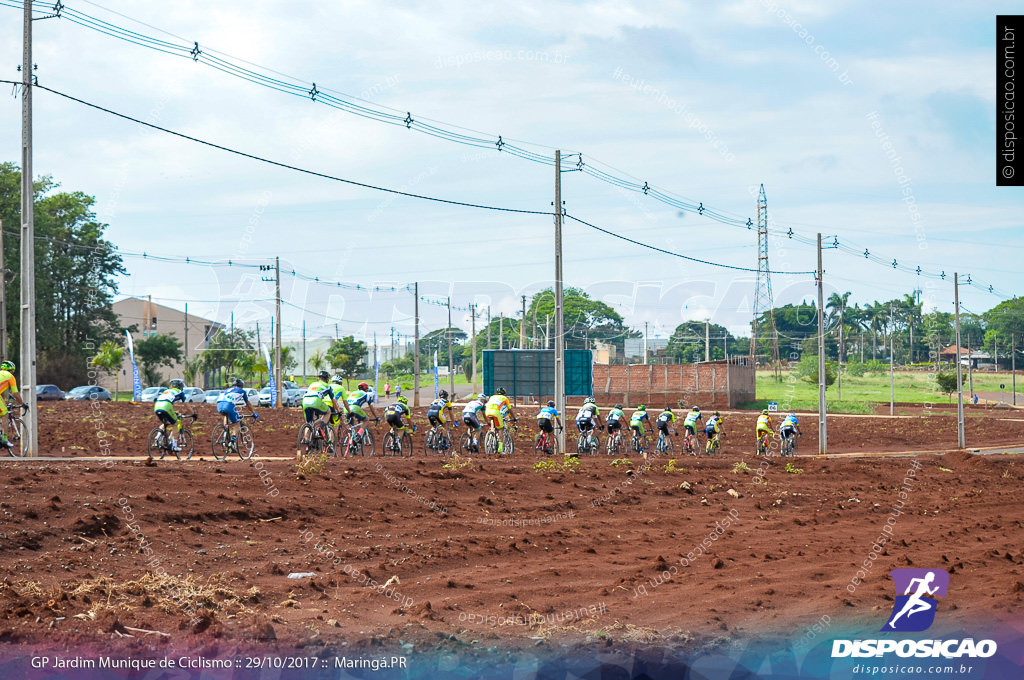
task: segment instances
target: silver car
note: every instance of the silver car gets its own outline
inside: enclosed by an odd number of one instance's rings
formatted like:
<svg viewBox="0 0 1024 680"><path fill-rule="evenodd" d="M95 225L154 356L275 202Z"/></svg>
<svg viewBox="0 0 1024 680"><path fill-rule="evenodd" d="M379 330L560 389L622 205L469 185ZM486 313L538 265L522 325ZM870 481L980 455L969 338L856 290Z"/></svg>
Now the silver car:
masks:
<svg viewBox="0 0 1024 680"><path fill-rule="evenodd" d="M210 404L216 404L219 397L224 390L218 389L213 389L205 391L205 403Z"/></svg>
<svg viewBox="0 0 1024 680"><path fill-rule="evenodd" d="M205 400L205 392L201 388L195 387L186 387L183 391L185 397L184 401L187 403L203 403Z"/></svg>
<svg viewBox="0 0 1024 680"><path fill-rule="evenodd" d="M140 400L142 402L155 402L159 395L167 388L165 387L155 386L157 387L148 387L142 390Z"/></svg>

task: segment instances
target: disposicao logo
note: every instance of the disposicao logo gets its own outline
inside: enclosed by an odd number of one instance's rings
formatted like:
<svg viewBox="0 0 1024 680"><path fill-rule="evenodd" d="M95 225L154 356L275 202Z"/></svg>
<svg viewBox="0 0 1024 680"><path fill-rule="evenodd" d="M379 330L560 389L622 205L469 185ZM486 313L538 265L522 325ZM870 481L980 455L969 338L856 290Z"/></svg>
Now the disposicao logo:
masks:
<svg viewBox="0 0 1024 680"><path fill-rule="evenodd" d="M882 628L881 632L919 632L928 629L934 621L938 602L937 597L946 597L949 584L949 573L940 569L896 569L891 571L896 593L891 616ZM997 652L996 641L967 638L940 640L931 639L913 640L876 639L870 640L834 640L831 657L881 657L894 651L898 657L989 658Z"/></svg>
<svg viewBox="0 0 1024 680"><path fill-rule="evenodd" d="M949 575L946 571L937 569L895 569L890 572L896 589L896 594L891 618L880 630L890 632L915 632L924 631L932 625L938 603L936 597L946 597L949 583Z"/></svg>

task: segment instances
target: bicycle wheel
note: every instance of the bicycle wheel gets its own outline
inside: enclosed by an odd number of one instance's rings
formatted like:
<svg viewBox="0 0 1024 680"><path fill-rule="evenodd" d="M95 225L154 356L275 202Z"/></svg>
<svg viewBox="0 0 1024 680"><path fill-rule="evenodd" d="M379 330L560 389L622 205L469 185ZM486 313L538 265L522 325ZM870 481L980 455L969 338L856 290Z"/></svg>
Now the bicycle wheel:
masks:
<svg viewBox="0 0 1024 680"><path fill-rule="evenodd" d="M446 428L442 427L439 430L438 435L435 439L436 453L441 456L447 456L450 454L452 447L451 437Z"/></svg>
<svg viewBox="0 0 1024 680"><path fill-rule="evenodd" d="M183 456L185 460L190 460L194 451L194 439L191 430L187 428L183 428L179 433L178 439L179 451L175 452L180 461Z"/></svg>
<svg viewBox="0 0 1024 680"><path fill-rule="evenodd" d="M413 445L413 440L410 433L407 430L398 441L399 445L398 455L401 456L412 457L414 448ZM436 436L435 438L435 444L436 442Z"/></svg>
<svg viewBox="0 0 1024 680"><path fill-rule="evenodd" d="M247 460L252 456L254 449L254 436L250 427L242 422L235 443L238 455L241 460Z"/></svg>
<svg viewBox="0 0 1024 680"><path fill-rule="evenodd" d="M577 437L577 444L576 451L578 455L585 453L586 445L586 441L585 436L581 435Z"/></svg>
<svg viewBox="0 0 1024 680"><path fill-rule="evenodd" d="M213 430L211 437L211 443L212 453L215 459L219 461L225 460L229 451L227 442L228 438L228 428L222 424L218 424Z"/></svg>
<svg viewBox="0 0 1024 680"><path fill-rule="evenodd" d="M361 440L361 454L370 457L375 455L374 446L375 448L373 431L364 426Z"/></svg>
<svg viewBox="0 0 1024 680"><path fill-rule="evenodd" d="M23 421L18 417L10 415L10 427L8 433L8 441L13 445L8 449L10 456L19 458L25 456L25 450L23 444L23 434L24 428Z"/></svg>
<svg viewBox="0 0 1024 680"><path fill-rule="evenodd" d="M335 457L336 453L336 443L334 437L334 429L329 426L321 424L319 428L319 437L320 444L319 451L329 457Z"/></svg>
<svg viewBox="0 0 1024 680"><path fill-rule="evenodd" d="M547 444L546 439L544 433L538 433L535 438L535 452L538 454L547 454Z"/></svg>
<svg viewBox="0 0 1024 680"><path fill-rule="evenodd" d="M347 456L349 443L348 435L351 429L346 427L344 419L338 424L335 433L335 442L337 442L337 451L343 456Z"/></svg>
<svg viewBox="0 0 1024 680"><path fill-rule="evenodd" d="M162 459L166 453L163 430L160 426L151 431L147 440L147 452L150 459Z"/></svg>
<svg viewBox="0 0 1024 680"><path fill-rule="evenodd" d="M706 448L708 456L716 456L720 453L721 445L721 441L716 437L709 440Z"/></svg>
<svg viewBox="0 0 1024 680"><path fill-rule="evenodd" d="M498 438L496 433L492 430L488 430L485 436L484 444L485 444L484 448L486 453L492 455L496 455L498 452Z"/></svg>
<svg viewBox="0 0 1024 680"><path fill-rule="evenodd" d="M506 429L502 437L502 447L501 454L507 456L511 456L514 452L515 447L513 433Z"/></svg>
<svg viewBox="0 0 1024 680"><path fill-rule="evenodd" d="M394 449L396 446L396 439L393 431L389 431L384 436L382 440L382 456L389 456L393 454Z"/></svg>
<svg viewBox="0 0 1024 680"><path fill-rule="evenodd" d="M610 456L618 456L620 445L620 437L617 435L610 435L606 441L606 454Z"/></svg>
<svg viewBox="0 0 1024 680"><path fill-rule="evenodd" d="M314 452L315 443L314 440L314 429L309 423L305 423L300 428L297 441L297 451L303 458L308 456Z"/></svg>
<svg viewBox="0 0 1024 680"><path fill-rule="evenodd" d="M430 452L436 450L436 444L435 440L437 436L437 428L432 428L427 431L426 435L425 444L425 451L427 455L430 455Z"/></svg>

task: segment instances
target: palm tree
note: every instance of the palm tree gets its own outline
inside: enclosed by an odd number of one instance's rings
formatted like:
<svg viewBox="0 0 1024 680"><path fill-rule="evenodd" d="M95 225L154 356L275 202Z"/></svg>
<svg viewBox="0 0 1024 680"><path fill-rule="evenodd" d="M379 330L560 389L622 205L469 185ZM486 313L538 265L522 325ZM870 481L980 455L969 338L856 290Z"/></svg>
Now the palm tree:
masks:
<svg viewBox="0 0 1024 680"><path fill-rule="evenodd" d="M318 349L312 353L309 358L309 365L314 369L314 373L319 373L325 367L327 359L325 351L322 349Z"/></svg>
<svg viewBox="0 0 1024 680"><path fill-rule="evenodd" d="M91 364L109 373L113 373L115 380L114 400L117 400L120 366L121 368L124 348L117 343L112 341L105 341L100 345L98 353L92 359Z"/></svg>

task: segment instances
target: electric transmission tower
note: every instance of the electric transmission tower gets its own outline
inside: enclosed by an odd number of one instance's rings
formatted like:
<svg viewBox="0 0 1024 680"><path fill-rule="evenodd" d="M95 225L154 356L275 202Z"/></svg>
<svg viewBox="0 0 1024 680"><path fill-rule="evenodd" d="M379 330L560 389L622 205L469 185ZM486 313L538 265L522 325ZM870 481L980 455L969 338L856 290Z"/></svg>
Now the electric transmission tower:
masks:
<svg viewBox="0 0 1024 680"><path fill-rule="evenodd" d="M758 340L766 335L771 335L772 364L777 378L779 378L781 365L779 353L778 335L773 312L773 299L771 287L770 271L768 263L768 224L766 195L762 184L760 188L757 206L758 240L758 265L753 308L752 333L750 347L750 359L756 361ZM768 318L767 322L759 322L759 317L766 312Z"/></svg>

